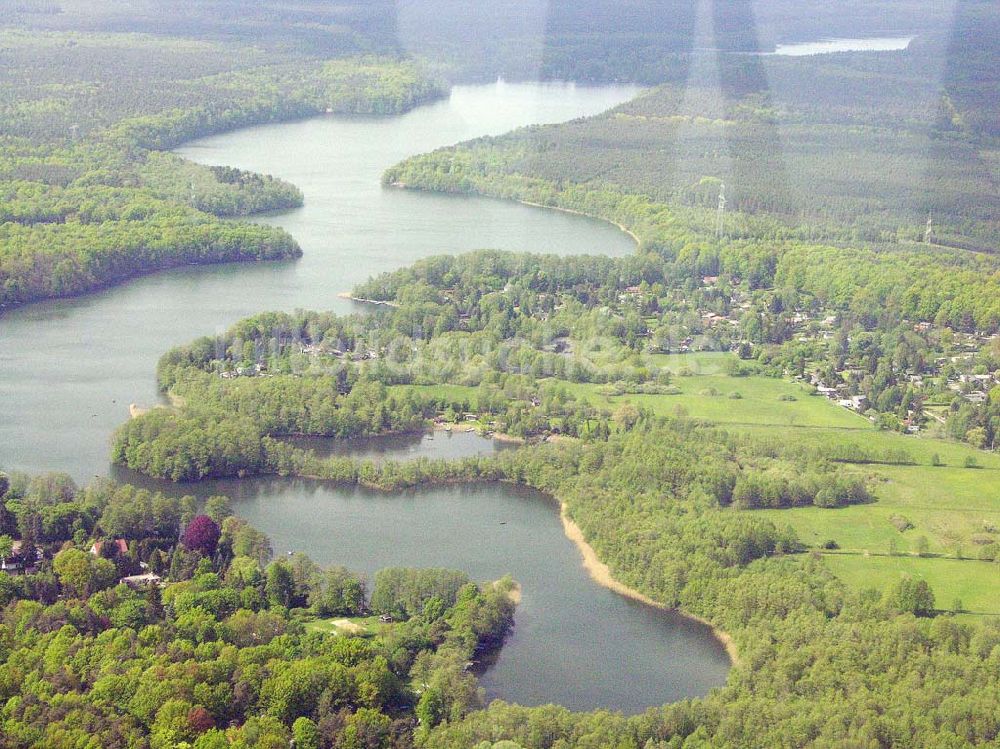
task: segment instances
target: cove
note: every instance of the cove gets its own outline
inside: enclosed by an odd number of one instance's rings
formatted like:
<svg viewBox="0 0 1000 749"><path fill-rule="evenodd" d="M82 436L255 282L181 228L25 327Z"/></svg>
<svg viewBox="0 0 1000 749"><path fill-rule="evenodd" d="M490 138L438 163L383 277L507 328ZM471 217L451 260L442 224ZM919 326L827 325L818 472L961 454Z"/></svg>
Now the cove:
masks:
<svg viewBox="0 0 1000 749"><path fill-rule="evenodd" d="M312 452L320 458L349 456L361 460L369 460L376 463L386 460L404 460L419 457L435 460L440 459L452 460L491 454L500 450L516 448L519 444L481 436L474 432L459 428L453 431L436 430L424 433L409 433L342 439L310 436L285 438L285 441L295 446Z"/></svg>
<svg viewBox="0 0 1000 749"><path fill-rule="evenodd" d="M36 472L56 470L68 472L80 482L108 472L109 436L127 417L130 402L151 405L158 399L154 376L156 361L167 349L206 334L219 333L244 316L267 310L324 309L347 312L358 308L336 295L375 274L396 269L428 255L492 248L573 254L596 253L621 256L634 252L633 240L608 223L564 213L495 200L423 194L380 187L381 172L406 157L481 135L498 134L523 125L561 121L602 111L635 96L639 89L629 86L587 87L568 84L499 84L456 87L449 97L394 118L326 117L246 129L189 143L178 152L199 162L233 166L274 174L300 186L306 199L302 208L256 220L284 227L300 242L305 256L298 262L189 267L148 276L86 297L28 305L0 318L0 468Z"/></svg>
<svg viewBox="0 0 1000 749"><path fill-rule="evenodd" d="M464 571L477 581L490 581L509 573L523 586L513 629L501 650L481 666L480 681L488 696L526 705L556 703L578 711L602 708L634 713L672 701L699 696L724 683L730 666L729 657L708 626L677 613L653 608L596 585L582 566L580 552L564 534L556 502L541 493L515 485L487 483L434 486L390 494L297 479L259 479L209 482L181 486L130 476L138 483L178 495L194 493L202 497L223 493L234 498L234 511L270 536L277 557L301 550L322 565L339 564L366 574L370 582L377 570L387 566L448 567Z"/></svg>

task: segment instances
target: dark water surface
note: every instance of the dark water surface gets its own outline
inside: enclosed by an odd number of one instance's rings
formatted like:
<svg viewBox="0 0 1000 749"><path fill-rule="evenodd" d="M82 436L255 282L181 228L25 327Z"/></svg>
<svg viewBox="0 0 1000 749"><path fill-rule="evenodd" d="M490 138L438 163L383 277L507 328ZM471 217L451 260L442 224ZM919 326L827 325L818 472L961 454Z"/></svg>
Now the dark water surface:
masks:
<svg viewBox="0 0 1000 749"><path fill-rule="evenodd" d="M305 192L305 207L265 219L290 230L306 253L298 262L190 268L158 274L87 297L30 306L0 317L0 467L30 471L63 470L81 481L108 473L109 436L128 415L129 402L155 403L154 363L168 347L223 330L241 317L266 309L322 308L349 311L352 306L335 295L375 273L396 269L426 255L483 248L622 255L634 251L632 240L612 226L578 216L485 199L451 197L381 189L380 172L405 157L458 141L533 123L560 121L601 111L635 95L631 87L586 88L554 83L458 87L450 98L392 119L326 118L249 129L192 143L179 151L194 160L269 172L295 183ZM277 554L303 550L321 564L340 564L369 574L390 565L453 566L484 582L510 573L524 586L513 635L481 680L490 695L527 704L555 702L577 709L604 707L631 712L680 698L700 695L725 680L729 665L723 649L705 626L628 600L594 584L583 570L579 553L563 533L556 506L538 493L504 485L457 485L388 495L301 480L251 480L183 485L160 484L114 468L112 476L177 494L229 494L239 513L271 536ZM491 452L500 446L470 433L340 443L309 441L314 450L372 458L455 457Z"/></svg>
<svg viewBox="0 0 1000 749"><path fill-rule="evenodd" d="M273 174L295 183L304 191L305 207L259 220L286 228L301 244L305 257L295 262L191 267L160 273L81 298L32 305L0 316L0 467L36 472L62 469L82 481L108 472L109 434L128 417L129 402L156 403L155 362L169 347L224 330L242 317L264 310L306 308L351 311L352 304L335 296L372 275L407 265L420 257L485 248L622 255L635 251L633 241L614 226L584 217L495 200L424 194L380 187L381 172L406 157L477 136L502 133L519 126L566 120L602 111L635 95L634 86L584 87L567 84L496 84L456 88L450 97L398 117L372 118L321 117L297 122L251 128L192 142L178 152L202 163L234 166Z"/></svg>
<svg viewBox="0 0 1000 749"><path fill-rule="evenodd" d="M489 697L530 705L553 702L577 710L607 708L633 713L671 701L701 695L724 682L729 669L728 657L707 626L671 612L665 612L625 598L593 583L583 567L580 553L564 534L555 502L534 490L503 484L461 484L388 494L300 479L261 479L205 482L186 486L153 482L123 471L118 477L176 494L225 494L233 498L236 512L270 536L277 557L301 550L322 565L337 564L365 573L372 582L376 571L387 566L446 567L462 570L478 581L491 581L510 573L522 586L522 599L516 613L514 631L480 678Z"/></svg>

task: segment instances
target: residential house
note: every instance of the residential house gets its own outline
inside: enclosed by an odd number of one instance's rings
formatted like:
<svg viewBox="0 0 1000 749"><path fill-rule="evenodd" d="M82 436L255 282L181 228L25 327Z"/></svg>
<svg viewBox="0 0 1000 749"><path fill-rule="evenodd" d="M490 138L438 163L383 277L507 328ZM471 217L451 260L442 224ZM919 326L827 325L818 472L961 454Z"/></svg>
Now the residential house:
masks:
<svg viewBox="0 0 1000 749"><path fill-rule="evenodd" d="M120 584L123 584L134 590L146 590L162 586L162 580L160 576L150 572L142 574L129 576L120 579Z"/></svg>
<svg viewBox="0 0 1000 749"><path fill-rule="evenodd" d="M126 539L115 539L112 543L116 546L118 555L123 555L128 553L128 545ZM100 540L93 543L90 549L90 553L96 556L100 556L105 542Z"/></svg>

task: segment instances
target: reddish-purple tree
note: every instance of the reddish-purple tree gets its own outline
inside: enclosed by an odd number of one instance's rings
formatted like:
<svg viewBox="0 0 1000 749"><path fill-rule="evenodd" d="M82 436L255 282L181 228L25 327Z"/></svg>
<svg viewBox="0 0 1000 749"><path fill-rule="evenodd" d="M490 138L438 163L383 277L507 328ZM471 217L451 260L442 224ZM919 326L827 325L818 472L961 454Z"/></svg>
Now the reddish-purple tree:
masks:
<svg viewBox="0 0 1000 749"><path fill-rule="evenodd" d="M195 706L189 711L188 718L188 724L190 729L196 733L203 733L215 727L215 722L211 714L207 709L201 706Z"/></svg>
<svg viewBox="0 0 1000 749"><path fill-rule="evenodd" d="M196 515L185 529L180 541L188 550L197 551L207 557L211 557L214 553L221 534L219 526L207 515Z"/></svg>

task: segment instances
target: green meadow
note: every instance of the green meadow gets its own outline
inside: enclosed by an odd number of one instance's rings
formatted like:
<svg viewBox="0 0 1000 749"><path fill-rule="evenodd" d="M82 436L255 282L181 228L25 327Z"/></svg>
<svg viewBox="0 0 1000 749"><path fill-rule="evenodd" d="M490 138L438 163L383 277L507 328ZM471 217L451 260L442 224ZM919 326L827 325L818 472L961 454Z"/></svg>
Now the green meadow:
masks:
<svg viewBox="0 0 1000 749"><path fill-rule="evenodd" d="M626 396L603 399L612 409L620 399L643 404L657 413L677 412L680 405L688 415L742 431L786 434L788 438L821 447L849 443L905 450L917 465L859 465L852 468L870 477L876 502L837 509L805 508L760 511L777 524L793 526L803 542L822 553L833 571L852 587L888 589L905 576L926 579L935 592L938 608L952 609L959 600L964 611L976 614L1000 615L1000 563L979 560L985 546L1000 537L1000 457L955 442L876 431L863 417L818 396L805 395L805 387L795 382L759 377L732 377L725 374L727 354L697 354L653 357L658 365L670 369L681 393L669 396ZM822 548L827 541L835 541L839 549L833 552ZM595 386L577 386L581 392L596 391ZM731 392L740 392L740 400L727 397ZM976 468L965 467L969 458L975 461ZM791 394L796 400L778 399Z"/></svg>
<svg viewBox="0 0 1000 749"><path fill-rule="evenodd" d="M874 588L882 590L892 587L905 577L926 580L934 592L938 609L960 612L966 615L1000 616L1000 567L996 563L942 558L886 557L871 557L831 554L824 557L831 570L849 585L856 588Z"/></svg>
<svg viewBox="0 0 1000 749"><path fill-rule="evenodd" d="M595 405L613 411L625 402L646 408L658 415L684 415L721 425L782 427L788 429L823 427L850 430L872 430L871 424L864 417L840 407L821 397L809 394L804 386L784 380L762 377L733 377L721 374L678 376L673 382L680 392L670 395L627 394L620 396L603 395L600 386L587 384L568 386L579 397L585 398Z"/></svg>
<svg viewBox="0 0 1000 749"><path fill-rule="evenodd" d="M303 622L306 630L335 635L355 635L368 636L376 634L382 628L387 625L380 624L378 616L368 616L364 617L333 617L314 619Z"/></svg>
<svg viewBox="0 0 1000 749"><path fill-rule="evenodd" d="M809 548L824 555L832 570L851 586L887 589L906 575L926 579L936 594L938 608L951 609L959 599L965 612L1000 615L1000 563L979 560L990 541L1000 542L1000 457L959 443L926 437L877 431L867 419L809 391L802 383L760 376L737 377L727 374L728 352L647 356L649 363L669 370L678 393L666 395L607 395L604 386L564 382L566 388L595 406L613 412L626 402L647 408L657 415L685 414L736 431L779 435L820 448L851 444L906 451L916 465L857 465L850 468L868 476L877 501L838 509L809 508L757 510L779 525L790 525ZM468 400L475 409L477 388L449 385L437 385L418 388L456 400ZM833 550L823 548L831 540L839 547ZM965 466L970 457L977 467Z"/></svg>

